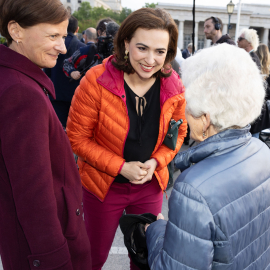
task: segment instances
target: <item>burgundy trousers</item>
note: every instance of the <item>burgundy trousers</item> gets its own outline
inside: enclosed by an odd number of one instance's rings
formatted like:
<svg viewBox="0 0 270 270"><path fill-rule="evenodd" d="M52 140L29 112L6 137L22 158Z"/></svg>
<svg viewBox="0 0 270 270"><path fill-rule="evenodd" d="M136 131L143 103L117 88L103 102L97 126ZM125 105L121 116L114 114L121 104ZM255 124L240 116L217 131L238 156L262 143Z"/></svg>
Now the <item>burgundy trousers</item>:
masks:
<svg viewBox="0 0 270 270"><path fill-rule="evenodd" d="M91 245L92 269L95 270L101 270L101 269L106 261L119 223L119 220L125 209L127 214L136 214L151 213L155 215L161 212L163 197L161 189L155 176L151 181L141 185L137 185L129 183L118 183L114 182L111 186L109 191L103 203L87 190L83 189L83 201L85 222L86 228ZM130 265L130 270L138 270L139 268L134 265L131 260Z"/></svg>

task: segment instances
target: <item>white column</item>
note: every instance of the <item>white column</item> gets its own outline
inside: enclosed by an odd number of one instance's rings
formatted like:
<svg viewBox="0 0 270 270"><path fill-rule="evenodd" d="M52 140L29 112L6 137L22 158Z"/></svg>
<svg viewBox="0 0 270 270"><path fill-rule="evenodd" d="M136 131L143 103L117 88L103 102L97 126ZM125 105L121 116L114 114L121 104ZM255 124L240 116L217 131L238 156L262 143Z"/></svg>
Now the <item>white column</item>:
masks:
<svg viewBox="0 0 270 270"><path fill-rule="evenodd" d="M198 34L199 22L195 22L195 36L194 40L195 46L195 51L198 50Z"/></svg>
<svg viewBox="0 0 270 270"><path fill-rule="evenodd" d="M178 48L181 49L179 50L184 49L183 47L184 43L184 21L179 21L178 32Z"/></svg>
<svg viewBox="0 0 270 270"><path fill-rule="evenodd" d="M269 38L269 29L268 28L264 28L263 37L262 43L263 43L268 46Z"/></svg>
<svg viewBox="0 0 270 270"><path fill-rule="evenodd" d="M223 24L223 29L222 34L224 35L228 33L228 24Z"/></svg>

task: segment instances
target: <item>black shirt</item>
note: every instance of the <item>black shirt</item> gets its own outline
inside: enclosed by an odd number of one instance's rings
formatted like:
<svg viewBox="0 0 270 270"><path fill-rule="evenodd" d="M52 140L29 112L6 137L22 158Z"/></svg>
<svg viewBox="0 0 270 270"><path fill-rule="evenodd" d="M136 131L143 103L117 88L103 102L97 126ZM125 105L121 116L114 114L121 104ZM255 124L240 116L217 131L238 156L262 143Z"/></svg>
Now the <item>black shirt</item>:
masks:
<svg viewBox="0 0 270 270"><path fill-rule="evenodd" d="M125 81L124 86L126 94L126 102L130 124L130 126L128 134L124 148L124 158L126 162L135 161L139 161L143 163L148 160L149 160L157 142L159 132L160 104L160 79L158 78L145 95L142 97L137 96L128 85ZM119 174L115 179L116 182L123 183L127 183L130 181L123 176Z"/></svg>

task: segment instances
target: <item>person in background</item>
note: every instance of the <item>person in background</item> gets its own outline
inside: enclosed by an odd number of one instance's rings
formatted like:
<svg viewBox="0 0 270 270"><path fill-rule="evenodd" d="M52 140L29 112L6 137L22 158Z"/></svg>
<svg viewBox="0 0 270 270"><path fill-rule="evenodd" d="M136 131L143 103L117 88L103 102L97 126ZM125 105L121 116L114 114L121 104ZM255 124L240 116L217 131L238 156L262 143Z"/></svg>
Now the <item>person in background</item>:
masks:
<svg viewBox="0 0 270 270"><path fill-rule="evenodd" d="M47 77L41 68L54 68L59 54L65 54L67 50L64 42L67 32L69 13L59 0L20 1L8 0L0 0L0 33L7 39L9 47L0 45L0 143L0 254L4 270L56 269L67 270L87 270L91 269L90 243L86 232L81 204L82 194L80 179L68 138L55 113L48 96L56 97L52 81Z"/></svg>
<svg viewBox="0 0 270 270"><path fill-rule="evenodd" d="M184 59L185 59L191 56L192 54L192 50L193 44L191 43L190 42L185 50L183 50L182 55Z"/></svg>
<svg viewBox="0 0 270 270"><path fill-rule="evenodd" d="M254 62L255 62L259 69L260 71L261 69L261 65L260 60L256 53L255 53L259 44L259 38L257 34L257 31L253 29L249 29L246 28L242 29L239 37L237 43L238 43L238 47L243 49L250 54L250 56Z"/></svg>
<svg viewBox="0 0 270 270"><path fill-rule="evenodd" d="M95 248L91 250L94 270L101 269L107 259L119 222L124 210L129 214L141 214L145 212L150 212L157 215L161 210L163 198L163 192L167 186L169 175L167 166L179 150L183 142L187 127L184 112L185 105L184 88L179 75L168 65L176 56L178 32L175 22L167 12L161 9L142 8L130 14L122 23L114 41L115 54L104 60L102 64L91 68L85 75L75 93L69 115L67 126L67 131L74 153L79 157L78 162L83 188L83 202L85 214L85 221L90 242L95 243ZM184 121L179 130L175 150L171 150L163 142L168 130L171 119ZM131 261L131 269L138 269Z"/></svg>
<svg viewBox="0 0 270 270"><path fill-rule="evenodd" d="M172 187L174 182L173 181L173 176L175 171L174 160L172 160L168 165L169 179L166 189L167 192L171 187ZM180 78L181 76L181 71L180 66L176 60L174 59L171 63L171 65L173 69L179 76Z"/></svg>
<svg viewBox="0 0 270 270"><path fill-rule="evenodd" d="M72 56L75 51L86 46L85 44L81 42L77 39L76 34L79 29L78 24L78 20L74 16L70 16L69 20L68 29L67 27L68 34L65 40L65 45L67 49L66 54L59 54L56 64L53 68L45 68L44 71L47 75L52 81L55 89L56 99L51 98L51 102L56 113L63 127L66 128L66 123L71 102L73 95L75 90L79 84L79 81L70 81L65 75L62 70L64 60Z"/></svg>
<svg viewBox="0 0 270 270"><path fill-rule="evenodd" d="M94 55L98 53L97 47L95 43L94 45L94 39L96 42L96 38L102 36L106 36L106 27L107 23L112 22L114 21L110 18L106 18L104 19L103 19L98 22L95 34L93 28L89 28L85 31L85 35L88 34L88 37L85 37L87 42L87 46L84 48L82 48L73 53L73 55L64 61L63 66L63 71L67 78L71 78L74 80L80 80L82 76L81 71L91 64L94 58Z"/></svg>
<svg viewBox="0 0 270 270"><path fill-rule="evenodd" d="M270 113L269 108L266 103L266 101L270 99L270 80L269 76L270 60L269 51L268 47L264 44L260 44L257 49L256 54L260 60L261 70L263 76L265 81L265 85L266 93L265 102L261 112L261 114L255 122L251 125L251 129L250 132L252 133L253 137L259 138L259 134L262 130L270 128Z"/></svg>
<svg viewBox="0 0 270 270"><path fill-rule="evenodd" d="M222 35L223 25L223 24L220 18L211 16L213 17L211 17L206 19L204 23L204 33L206 37L206 39L209 39L213 42L210 44L218 44L225 43L233 45L236 45L234 41L232 40L228 34Z"/></svg>
<svg viewBox="0 0 270 270"><path fill-rule="evenodd" d="M80 42L85 43L85 29L82 33L82 38L81 36Z"/></svg>
<svg viewBox="0 0 270 270"><path fill-rule="evenodd" d="M261 66L262 67L261 71L263 75L266 82L266 99L269 100L270 98L270 56L268 46L264 44L260 44L257 49L256 53L258 56L260 60Z"/></svg>
<svg viewBox="0 0 270 270"><path fill-rule="evenodd" d="M192 43L188 44L188 45L187 49L183 50L182 55L184 59L185 59L191 56L192 54L193 47L193 43ZM184 143L185 145L189 145L190 137L190 130L188 125L187 133L186 138L185 136Z"/></svg>
<svg viewBox="0 0 270 270"><path fill-rule="evenodd" d="M91 27L85 30L85 41L86 45L95 44L97 41L97 33L95 28Z"/></svg>
<svg viewBox="0 0 270 270"><path fill-rule="evenodd" d="M184 62L182 77L186 90L185 94L186 102L186 117L190 127L192 140L198 141L198 145L178 154L175 159L175 165L182 171L176 181L169 202L169 220L165 221L159 213L157 221L146 226L146 237L148 252L148 261L151 270L158 270L171 269L175 270L190 269L216 270L225 269L231 270L258 269L267 269L270 264L269 236L270 228L270 217L269 213L270 205L270 150L262 141L252 138L249 131L250 127L249 123L253 121L260 115L265 95L262 76L253 61L246 52L228 44L222 44L202 50Z"/></svg>
<svg viewBox="0 0 270 270"><path fill-rule="evenodd" d="M177 46L177 51L175 59L179 65L180 67L180 74L181 72L181 67L185 59L183 58L182 53L178 47Z"/></svg>

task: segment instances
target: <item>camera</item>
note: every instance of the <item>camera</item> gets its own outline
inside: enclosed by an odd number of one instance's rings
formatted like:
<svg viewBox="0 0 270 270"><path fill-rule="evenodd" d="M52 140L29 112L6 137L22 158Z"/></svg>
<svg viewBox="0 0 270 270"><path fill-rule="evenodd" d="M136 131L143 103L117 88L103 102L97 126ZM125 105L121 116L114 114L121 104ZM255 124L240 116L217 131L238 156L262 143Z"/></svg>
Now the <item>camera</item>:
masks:
<svg viewBox="0 0 270 270"><path fill-rule="evenodd" d="M110 36L102 37L98 37L97 48L98 54L104 59L108 57L113 54L114 48L113 42L113 38L110 34Z"/></svg>
<svg viewBox="0 0 270 270"><path fill-rule="evenodd" d="M113 22L110 22L106 24L106 37L101 36L101 37L98 38L97 47L98 54L103 58L103 59L108 57L114 53L114 48L113 41L116 34L119 29L119 25L117 23Z"/></svg>

